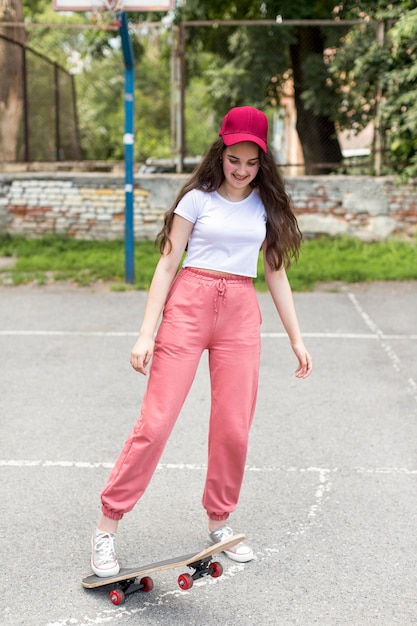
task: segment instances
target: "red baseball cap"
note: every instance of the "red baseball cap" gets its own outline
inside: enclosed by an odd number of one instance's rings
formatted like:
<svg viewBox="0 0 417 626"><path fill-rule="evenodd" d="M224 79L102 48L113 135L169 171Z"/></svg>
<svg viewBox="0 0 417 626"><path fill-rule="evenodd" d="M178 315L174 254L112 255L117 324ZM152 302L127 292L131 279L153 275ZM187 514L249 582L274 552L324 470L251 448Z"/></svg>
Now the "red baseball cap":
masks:
<svg viewBox="0 0 417 626"><path fill-rule="evenodd" d="M219 133L222 138L225 145L230 146L243 141L250 141L256 143L265 153L267 150L268 126L268 121L266 115L258 109L248 106L236 107L230 110L224 117Z"/></svg>

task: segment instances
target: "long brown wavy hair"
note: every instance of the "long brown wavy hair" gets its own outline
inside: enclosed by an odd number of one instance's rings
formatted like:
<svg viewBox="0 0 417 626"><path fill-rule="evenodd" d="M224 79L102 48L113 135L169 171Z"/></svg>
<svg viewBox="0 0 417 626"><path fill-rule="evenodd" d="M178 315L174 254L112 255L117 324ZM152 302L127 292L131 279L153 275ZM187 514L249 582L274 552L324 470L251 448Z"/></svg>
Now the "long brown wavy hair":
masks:
<svg viewBox="0 0 417 626"><path fill-rule="evenodd" d="M266 230L266 259L272 270L278 270L282 267L289 268L292 260L297 261L302 238L296 218L292 210L292 203L286 191L285 186L269 147L266 153L259 149L260 167L256 176L250 184L253 188L257 187L267 215ZM183 187L177 197L173 205L165 214L163 227L157 236L156 241L159 246L161 253L169 251L171 247L169 236L171 231L175 209L184 195L193 189L197 189L209 192L217 191L224 180L222 160L223 153L226 147L222 139L218 138L213 142L202 160Z"/></svg>

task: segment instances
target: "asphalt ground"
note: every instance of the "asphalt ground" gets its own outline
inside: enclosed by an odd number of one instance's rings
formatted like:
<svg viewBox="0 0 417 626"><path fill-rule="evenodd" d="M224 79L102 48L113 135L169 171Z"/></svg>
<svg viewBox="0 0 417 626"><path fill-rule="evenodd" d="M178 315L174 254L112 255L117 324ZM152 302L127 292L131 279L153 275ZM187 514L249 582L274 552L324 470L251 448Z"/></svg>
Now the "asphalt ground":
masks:
<svg viewBox="0 0 417 626"><path fill-rule="evenodd" d="M100 512L99 493L137 415L146 380L131 369L128 357L140 325L146 297L142 292L115 293L100 287L0 287L0 461L1 491L0 524L1 569L0 620L1 626L177 625L212 626L363 625L409 626L417 623L417 283L342 286L295 295L299 319L315 366L312 376L303 382L293 377L296 363L268 294L258 294L263 316L261 382L244 486L239 508L230 521L236 532L246 532L256 556L250 564L236 564L221 556L225 572L220 579L204 579L185 593L176 586L177 569L155 574L152 592L132 595L122 607L111 605L107 590L84 590L79 581L89 573L90 536ZM206 361L204 357L194 385L153 480L141 503L121 523L117 546L123 567L164 559L202 547L206 542L206 519L200 503L205 471L209 387Z"/></svg>

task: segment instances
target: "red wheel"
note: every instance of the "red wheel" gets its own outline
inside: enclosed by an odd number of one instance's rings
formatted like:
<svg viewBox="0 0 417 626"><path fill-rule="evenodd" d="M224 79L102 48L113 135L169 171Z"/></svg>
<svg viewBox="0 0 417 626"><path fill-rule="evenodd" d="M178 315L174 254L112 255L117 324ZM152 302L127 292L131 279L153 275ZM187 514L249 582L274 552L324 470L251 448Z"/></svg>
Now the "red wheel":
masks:
<svg viewBox="0 0 417 626"><path fill-rule="evenodd" d="M181 574L178 578L178 584L181 590L186 590L190 589L193 585L194 581L191 575L187 573L183 574Z"/></svg>
<svg viewBox="0 0 417 626"><path fill-rule="evenodd" d="M223 567L221 563L219 562L214 562L210 564L209 569L209 573L211 577L215 578L220 577L223 573Z"/></svg>
<svg viewBox="0 0 417 626"><path fill-rule="evenodd" d="M119 605L124 603L125 601L125 593L120 589L115 589L110 592L110 598L111 602L115 605Z"/></svg>
<svg viewBox="0 0 417 626"><path fill-rule="evenodd" d="M142 590L144 592L148 592L152 590L154 586L153 579L150 577L144 577L140 580L140 584L143 585Z"/></svg>

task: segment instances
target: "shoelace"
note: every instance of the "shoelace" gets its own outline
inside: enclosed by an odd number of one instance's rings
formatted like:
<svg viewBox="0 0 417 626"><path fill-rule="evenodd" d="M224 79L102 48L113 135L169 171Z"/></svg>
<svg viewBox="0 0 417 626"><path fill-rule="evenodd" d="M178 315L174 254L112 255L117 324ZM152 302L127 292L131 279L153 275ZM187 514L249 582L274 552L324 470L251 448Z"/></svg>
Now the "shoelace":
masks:
<svg viewBox="0 0 417 626"><path fill-rule="evenodd" d="M226 527L222 527L212 533L212 537L218 542L229 539L233 536L233 532L231 528L227 526Z"/></svg>
<svg viewBox="0 0 417 626"><path fill-rule="evenodd" d="M225 526L212 533L211 534L216 543L222 541L229 539L233 536L233 530L229 526ZM241 549L247 550L247 546L245 542L240 542L234 546L230 550L236 553Z"/></svg>
<svg viewBox="0 0 417 626"><path fill-rule="evenodd" d="M115 560L114 537L110 534L106 533L98 536L95 542L95 551L99 560L103 564Z"/></svg>

